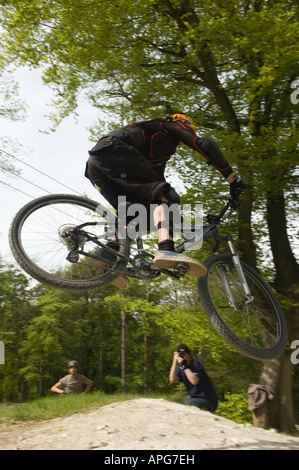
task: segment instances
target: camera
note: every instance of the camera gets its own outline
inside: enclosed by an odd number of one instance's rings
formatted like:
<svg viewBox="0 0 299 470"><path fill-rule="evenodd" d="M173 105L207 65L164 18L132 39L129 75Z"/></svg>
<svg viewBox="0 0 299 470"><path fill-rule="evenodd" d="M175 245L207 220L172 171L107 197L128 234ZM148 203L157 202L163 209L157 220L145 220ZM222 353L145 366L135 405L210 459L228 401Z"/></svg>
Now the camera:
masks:
<svg viewBox="0 0 299 470"><path fill-rule="evenodd" d="M180 358L184 358L184 354L186 354L184 352L180 352L179 355Z"/></svg>

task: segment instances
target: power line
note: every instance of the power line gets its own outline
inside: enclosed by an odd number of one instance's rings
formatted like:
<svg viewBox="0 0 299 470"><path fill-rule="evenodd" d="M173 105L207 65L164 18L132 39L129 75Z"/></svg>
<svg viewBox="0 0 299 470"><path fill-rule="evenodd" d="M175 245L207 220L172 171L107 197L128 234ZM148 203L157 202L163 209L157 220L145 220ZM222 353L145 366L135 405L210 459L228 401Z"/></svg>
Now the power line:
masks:
<svg viewBox="0 0 299 470"><path fill-rule="evenodd" d="M71 188L63 183L62 183L56 179L48 175L40 170L39 170L31 165L28 164L24 162L16 157L13 156L11 157L21 162L25 165L29 167L39 173L57 183L78 194L78 195L82 195L82 194L72 188Z"/></svg>
<svg viewBox="0 0 299 470"><path fill-rule="evenodd" d="M1 180L0 179L0 183L7 186L12 189L19 192L24 194L24 195L28 196L33 199L35 198L31 195L17 188L16 188L13 186Z"/></svg>
<svg viewBox="0 0 299 470"><path fill-rule="evenodd" d="M5 168L0 165L0 168L5 171L12 174L12 175L16 176L26 182L27 182L32 185L44 191L49 194L51 194L51 193L42 187L34 183L19 175L11 170Z"/></svg>
<svg viewBox="0 0 299 470"><path fill-rule="evenodd" d="M10 157L16 160L30 168L46 177L59 184L72 191L81 196L83 195L77 191L54 178L48 175L40 170L29 164L16 157L13 155L2 149L1 151L6 154ZM13 145L12 145L16 150L20 151L20 149L19 149ZM32 183L29 181L26 182L30 182L29 183L34 185L34 183ZM15 176L19 176L20 175L15 174ZM9 171L4 168L3 169L7 171ZM45 190L44 190L44 191L48 192ZM44 188L39 188L42 189Z"/></svg>

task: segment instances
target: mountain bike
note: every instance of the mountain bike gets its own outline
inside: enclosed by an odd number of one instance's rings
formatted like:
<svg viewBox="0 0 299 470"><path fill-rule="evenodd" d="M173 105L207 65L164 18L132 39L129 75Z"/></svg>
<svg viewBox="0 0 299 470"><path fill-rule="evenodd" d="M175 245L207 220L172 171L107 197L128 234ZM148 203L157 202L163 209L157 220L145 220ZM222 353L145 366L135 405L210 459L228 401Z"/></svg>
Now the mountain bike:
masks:
<svg viewBox="0 0 299 470"><path fill-rule="evenodd" d="M80 196L59 194L46 196L33 200L18 211L11 224L9 237L11 250L18 264L34 279L59 289L83 291L104 287L117 278L120 274L146 281L155 279L164 274L177 281L186 275L186 266L180 265L175 269L158 269L153 262L154 255L149 248L145 237L141 235L134 240L130 240L125 229L119 230L116 215L108 209L97 202ZM205 312L218 332L230 345L241 353L256 360L272 359L280 355L286 346L288 337L284 314L276 297L268 285L255 270L241 260L234 246L232 238L229 234L221 236L217 227L223 222L225 214L234 207L234 201L230 198L218 215L208 214L201 234L203 241L212 240L214 244L214 253L203 262L207 269L207 274L197 279L197 286L200 300ZM188 240L184 240L176 246L176 252L182 253L199 243L197 233ZM95 266L99 249L109 254L112 260L103 271ZM110 226L117 230L119 246L117 251L108 245ZM226 246L226 252L219 252L219 246Z"/></svg>

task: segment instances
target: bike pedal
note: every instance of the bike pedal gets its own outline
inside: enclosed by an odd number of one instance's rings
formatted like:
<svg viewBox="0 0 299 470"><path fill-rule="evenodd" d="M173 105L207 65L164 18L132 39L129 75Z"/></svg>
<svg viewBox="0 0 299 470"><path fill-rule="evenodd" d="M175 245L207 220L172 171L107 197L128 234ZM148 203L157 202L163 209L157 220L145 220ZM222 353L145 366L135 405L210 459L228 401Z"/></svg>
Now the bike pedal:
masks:
<svg viewBox="0 0 299 470"><path fill-rule="evenodd" d="M177 270L179 270L180 274L185 274L188 270L189 269L188 265L187 265L183 263L179 263L176 267Z"/></svg>

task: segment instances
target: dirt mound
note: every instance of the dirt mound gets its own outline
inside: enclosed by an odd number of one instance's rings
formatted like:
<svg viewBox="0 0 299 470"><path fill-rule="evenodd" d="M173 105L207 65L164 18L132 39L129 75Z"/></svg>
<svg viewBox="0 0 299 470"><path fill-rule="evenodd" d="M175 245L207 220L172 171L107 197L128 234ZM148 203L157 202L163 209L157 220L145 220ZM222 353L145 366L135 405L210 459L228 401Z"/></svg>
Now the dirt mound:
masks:
<svg viewBox="0 0 299 470"><path fill-rule="evenodd" d="M299 450L299 438L283 435L273 430L264 430L248 425L242 425L195 408L166 401L162 399L134 399L101 407L86 413L77 413L69 417L58 418L36 422L29 422L18 424L11 424L1 423L0 428L0 449L5 450L80 450L96 449L105 450L193 450L213 449L217 450L236 449L266 449L270 450L287 449Z"/></svg>

